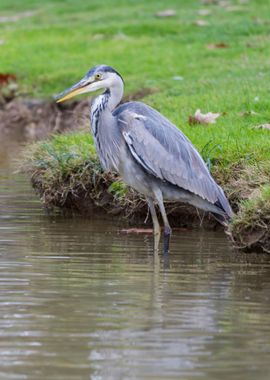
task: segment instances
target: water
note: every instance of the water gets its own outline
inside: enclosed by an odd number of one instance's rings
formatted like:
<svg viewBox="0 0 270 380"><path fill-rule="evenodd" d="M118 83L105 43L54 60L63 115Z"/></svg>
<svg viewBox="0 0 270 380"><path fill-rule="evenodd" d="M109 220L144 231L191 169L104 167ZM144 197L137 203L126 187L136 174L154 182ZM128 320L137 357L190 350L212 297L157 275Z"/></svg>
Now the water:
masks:
<svg viewBox="0 0 270 380"><path fill-rule="evenodd" d="M6 151L1 151L0 192L0 380L14 379L95 380L146 379L255 380L268 380L270 376L270 264L268 256L235 254L223 233L186 230L175 232L171 244L171 251L169 261L153 255L151 236L121 234L122 222L95 215L89 219L78 217L69 218L56 214L47 216L23 175L14 174L10 159L21 149L16 144L6 143Z"/></svg>

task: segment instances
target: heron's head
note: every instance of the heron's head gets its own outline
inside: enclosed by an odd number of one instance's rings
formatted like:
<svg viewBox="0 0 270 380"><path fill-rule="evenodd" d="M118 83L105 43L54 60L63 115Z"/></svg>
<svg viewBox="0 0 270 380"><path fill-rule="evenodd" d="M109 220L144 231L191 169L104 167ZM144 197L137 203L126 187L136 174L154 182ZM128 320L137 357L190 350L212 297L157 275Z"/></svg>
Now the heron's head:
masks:
<svg viewBox="0 0 270 380"><path fill-rule="evenodd" d="M62 102L80 94L96 91L100 89L110 89L114 87L119 87L123 88L123 79L119 73L111 67L106 65L97 65L90 69L84 77L78 82L55 97L57 102Z"/></svg>

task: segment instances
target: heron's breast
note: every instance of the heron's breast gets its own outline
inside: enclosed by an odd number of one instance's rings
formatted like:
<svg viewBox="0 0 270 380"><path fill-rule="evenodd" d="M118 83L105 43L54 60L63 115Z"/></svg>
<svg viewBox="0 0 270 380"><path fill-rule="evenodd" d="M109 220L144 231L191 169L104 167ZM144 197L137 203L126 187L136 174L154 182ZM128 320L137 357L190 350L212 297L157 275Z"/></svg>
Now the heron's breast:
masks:
<svg viewBox="0 0 270 380"><path fill-rule="evenodd" d="M127 153L127 154L123 155L121 161L119 173L125 183L140 193L146 196L152 194L151 178L147 174L140 166L136 163L131 155Z"/></svg>

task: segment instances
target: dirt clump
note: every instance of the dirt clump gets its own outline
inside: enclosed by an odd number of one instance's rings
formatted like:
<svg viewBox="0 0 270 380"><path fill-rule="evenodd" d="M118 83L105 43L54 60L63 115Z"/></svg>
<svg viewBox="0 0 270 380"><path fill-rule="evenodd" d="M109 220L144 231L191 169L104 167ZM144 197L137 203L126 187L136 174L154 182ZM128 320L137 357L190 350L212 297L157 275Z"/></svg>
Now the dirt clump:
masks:
<svg viewBox="0 0 270 380"><path fill-rule="evenodd" d="M11 101L0 105L0 133L11 135L20 133L25 140L31 141L46 138L49 134L62 132L69 130L81 128L86 124L81 122L85 118L86 122L86 114L88 110L88 102L72 102L68 103L64 106L60 106L53 102L47 102L36 100L24 100L14 99Z"/></svg>

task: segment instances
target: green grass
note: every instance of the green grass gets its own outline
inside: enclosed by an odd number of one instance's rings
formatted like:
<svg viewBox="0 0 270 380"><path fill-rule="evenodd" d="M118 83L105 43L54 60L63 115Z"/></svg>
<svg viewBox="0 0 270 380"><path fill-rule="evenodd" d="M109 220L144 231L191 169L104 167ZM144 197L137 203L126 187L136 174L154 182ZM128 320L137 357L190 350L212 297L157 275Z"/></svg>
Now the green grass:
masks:
<svg viewBox="0 0 270 380"><path fill-rule="evenodd" d="M157 87L159 91L145 100L164 114L183 130L201 151L207 143L211 148L213 159L222 157L223 160L237 160L244 157L248 160L258 161L270 159L269 138L269 131L253 130L252 126L270 121L269 95L270 43L269 35L270 27L266 16L270 5L269 1L251 1L246 4L239 5L237 1L230 2L236 8L227 10L218 5L202 6L199 0L173 1L119 1L113 0L84 2L86 1L14 1L2 0L0 7L1 15L11 16L26 11L36 12L30 17L21 18L18 22L0 23L1 38L5 44L0 45L1 63L1 72L13 72L17 75L22 91L23 96L50 98L81 78L92 65L103 62L113 66L121 72L126 82L126 91L130 93L143 87ZM227 114L218 120L217 124L210 127L190 127L187 122L189 115L194 113L198 107L203 111L222 112ZM178 14L171 18L155 18L156 11L172 7ZM220 42L228 44L229 48L212 50L207 49L207 44ZM203 19L209 22L208 26L201 27L194 24L197 19ZM198 10L207 8L212 12L207 16L198 16ZM259 115L243 117L239 113L254 110ZM180 81L174 80L174 76L181 76L185 79Z"/></svg>
<svg viewBox="0 0 270 380"><path fill-rule="evenodd" d="M55 0L12 0L1 0L0 8L1 16L10 16L27 11L35 12L31 17L25 17L16 22L0 23L0 36L4 43L0 47L1 61L0 72L12 72L17 75L22 96L48 99L80 79L96 63L106 63L116 68L125 78L127 94L145 87L157 88L159 90L143 100L156 108L178 126L187 135L202 154L205 160L225 170L235 166L239 163L258 167L257 174L260 178L261 168L270 158L270 131L254 129L256 125L270 122L269 92L270 54L270 25L268 19L270 0L244 1L231 0L229 7L222 7L217 0L208 6L197 0L125 0L93 0L89 1ZM213 126L189 126L188 117L194 113L198 107L204 112L224 112ZM47 144L48 149L54 149L60 156L63 144L71 156L84 138L90 146L92 141L79 135L75 142L73 134L57 145L54 141ZM157 18L154 13L169 8L176 9L177 15L171 18ZM222 43L229 45L222 49L207 49L208 44ZM205 17L198 14L200 9L208 9L211 13ZM202 27L195 24L201 18L209 24ZM255 111L257 115L241 116L242 112ZM78 154L84 159L85 147ZM174 80L175 76L181 76L184 80ZM63 155L63 170L67 170Z"/></svg>

